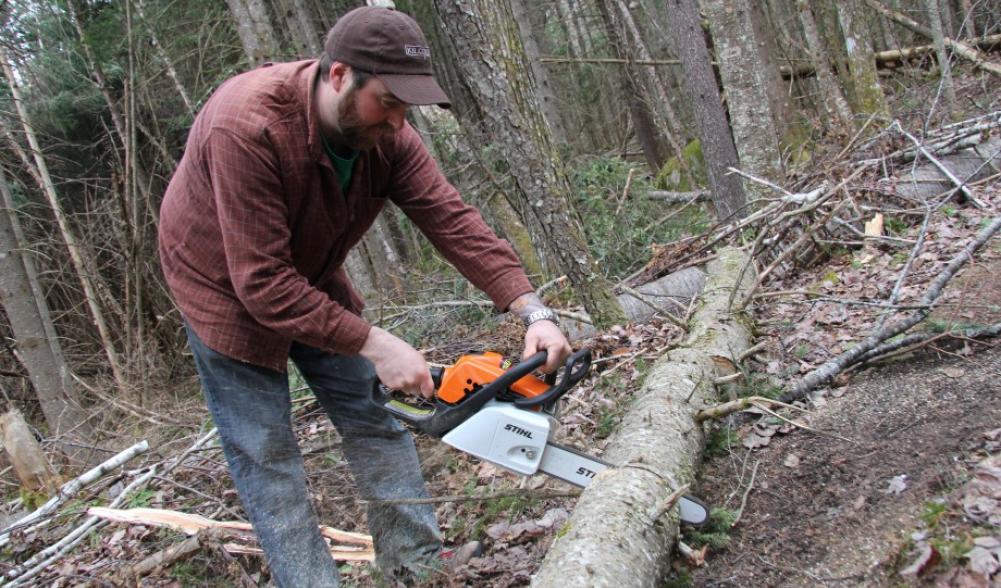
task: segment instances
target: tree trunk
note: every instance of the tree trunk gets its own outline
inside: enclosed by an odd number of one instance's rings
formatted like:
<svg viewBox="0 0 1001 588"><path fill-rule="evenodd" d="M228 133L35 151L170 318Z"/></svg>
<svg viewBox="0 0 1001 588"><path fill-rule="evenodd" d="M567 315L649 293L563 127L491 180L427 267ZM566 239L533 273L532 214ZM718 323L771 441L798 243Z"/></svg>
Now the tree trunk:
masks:
<svg viewBox="0 0 1001 588"><path fill-rule="evenodd" d="M545 38L545 13L546 5L541 3L529 3L525 0L511 0L512 13L517 23L528 63L535 81L538 99L544 119L548 124L554 141L558 144L566 144L568 139L562 119L562 110L556 100L545 65L540 62L541 53L539 45Z"/></svg>
<svg viewBox="0 0 1001 588"><path fill-rule="evenodd" d="M734 141L743 170L773 181L779 181L783 175L779 147L779 134L774 122L777 117L765 88L781 84L781 77L772 78L766 74L770 71L760 50L760 43L753 26L750 3L756 0L705 0L702 4L709 22L722 81L726 95ZM746 188L753 200L766 197L771 190L756 183L751 183Z"/></svg>
<svg viewBox="0 0 1001 588"><path fill-rule="evenodd" d="M929 19L933 42L935 46L937 59L940 68L941 88L947 112L951 118L956 111L957 103L951 70L950 57L945 45L942 19L938 0L925 0L925 5L929 15ZM946 6L940 7L949 10Z"/></svg>
<svg viewBox="0 0 1001 588"><path fill-rule="evenodd" d="M747 214L745 207L746 200L741 181L737 175L728 173L728 168L738 166L737 152L728 126L699 19L697 6L694 0L668 0L669 13L673 16L674 24L671 28L685 75L685 87L698 127L709 182L717 217L720 222L728 222L741 218Z"/></svg>
<svg viewBox="0 0 1001 588"><path fill-rule="evenodd" d="M616 465L599 474L581 496L565 528L569 530L555 540L532 584L538 588L569 588L599 586L634 587L661 586L671 563L670 551L678 532L678 519L674 509L662 514L658 505L675 490L694 481L704 444L703 428L693 420L697 411L716 402L714 383L721 365L736 366L736 357L749 347L750 335L746 318L731 315L728 310L730 293L735 288L745 293L754 279L749 274L737 285L741 269L750 261L735 248L721 250L719 258L709 264L709 279L693 320L694 327L685 343L662 356L653 366L637 396L613 434L602 460Z"/></svg>
<svg viewBox="0 0 1001 588"><path fill-rule="evenodd" d="M615 71L620 81L620 96L628 105L634 129L652 173L656 175L666 160L667 152L664 147L661 134L654 120L653 107L654 101L640 81L640 77L633 62L634 57L626 44L621 24L621 18L617 4L618 0L595 0L610 43L617 56L626 62Z"/></svg>
<svg viewBox="0 0 1001 588"><path fill-rule="evenodd" d="M977 28L974 16L973 7L970 0L960 0L961 12L961 25L958 32L957 37L962 38L965 36L974 37L978 36Z"/></svg>
<svg viewBox="0 0 1001 588"><path fill-rule="evenodd" d="M690 185L694 183L687 161L683 155L683 145L686 141L683 127L680 123L667 90L667 85L659 74L658 68L650 67L642 67L639 72L645 80L650 93L655 99L650 107L658 128L669 144L682 170L687 177ZM632 41L631 46L637 58L652 62L653 58L628 6L620 0L614 0L628 33L627 37Z"/></svg>
<svg viewBox="0 0 1001 588"><path fill-rule="evenodd" d="M93 320L97 328L116 383L123 392L128 389L126 378L103 313L99 305L93 280L100 280L99 276L88 274L82 252L63 212L40 147L26 111L5 50L0 45L0 66L3 70L17 112L34 157L37 177L41 183L41 188L48 200L84 292L86 301Z"/></svg>
<svg viewBox="0 0 1001 588"><path fill-rule="evenodd" d="M42 494L46 499L58 492L61 481L58 474L48 461L45 455L20 412L16 410L11 410L0 416L0 431L4 448L21 483L25 503L30 506L36 506L32 503L44 503L46 500L38 500Z"/></svg>
<svg viewBox="0 0 1001 588"><path fill-rule="evenodd" d="M498 192L487 198L486 205L497 223L501 231L517 252L525 270L530 276L544 276L543 266L536 253L529 232L519 218L518 214L504 195Z"/></svg>
<svg viewBox="0 0 1001 588"><path fill-rule="evenodd" d="M247 58L253 64L258 64L275 59L280 53L278 42L266 10L259 0L226 0Z"/></svg>
<svg viewBox="0 0 1001 588"><path fill-rule="evenodd" d="M520 203L519 209L540 231L536 243L542 245L558 263L557 271L568 276L576 294L599 325L610 325L622 321L624 316L611 290L611 285L601 273L587 248L580 221L573 206L570 184L539 109L514 20L507 1L471 0L436 0L435 4L455 49L455 54L464 56L457 64L482 116L482 133L470 139L483 150L489 145L503 157L485 166L499 174L510 176L512 192L508 195ZM469 121L463 121L465 130L470 130Z"/></svg>
<svg viewBox="0 0 1001 588"><path fill-rule="evenodd" d="M814 16L808 0L797 0L799 15L808 51L814 66L820 98L823 124L829 128L842 126L850 128L852 121L852 112L836 79L833 74L826 50L820 40Z"/></svg>
<svg viewBox="0 0 1001 588"><path fill-rule="evenodd" d="M855 113L865 119L874 114L889 119L889 112L883 91L879 83L875 60L870 43L871 30L866 21L868 16L863 9L863 0L847 0L835 4L838 18L844 38L844 44L847 55L848 70L854 92L852 105Z"/></svg>
<svg viewBox="0 0 1001 588"><path fill-rule="evenodd" d="M50 436L59 437L71 431L76 439L89 440L92 433L88 424L86 412L81 406L80 396L70 376L70 369L66 363L49 314L48 307L34 273L34 265L25 254L29 249L21 238L13 201L4 174L0 170L0 189L4 210L0 217L0 301L11 325L18 357L27 372L48 425Z"/></svg>

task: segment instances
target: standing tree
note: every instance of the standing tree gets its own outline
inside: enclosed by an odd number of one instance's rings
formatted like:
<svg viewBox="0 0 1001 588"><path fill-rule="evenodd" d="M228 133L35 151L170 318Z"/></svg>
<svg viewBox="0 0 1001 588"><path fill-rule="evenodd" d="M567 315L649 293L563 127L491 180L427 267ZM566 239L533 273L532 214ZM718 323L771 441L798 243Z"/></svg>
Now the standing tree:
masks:
<svg viewBox="0 0 1001 588"><path fill-rule="evenodd" d="M620 86L620 95L628 105L634 132L639 141L651 172L656 174L666 161L667 153L663 138L654 118L653 106L654 102L646 87L642 84L632 52L626 41L625 32L621 23L621 14L617 5L619 0L596 0L598 11L601 16L608 39L618 58L624 61L623 67L617 68Z"/></svg>
<svg viewBox="0 0 1001 588"><path fill-rule="evenodd" d="M871 46L871 32L862 0L846 0L836 3L837 14L843 37L847 55L848 73L850 77L850 86L853 90L853 108L856 114L866 117L873 115L889 117L888 105L879 82L873 50Z"/></svg>
<svg viewBox="0 0 1001 588"><path fill-rule="evenodd" d="M781 178L782 166L779 149L779 132L777 123L780 113L775 112L767 88L780 85L779 71L768 64L752 19L755 15L750 6L755 0L706 0L703 4L709 22L723 86L726 95L734 141L742 168L754 174L774 181ZM747 188L756 197L764 197L766 189L756 183Z"/></svg>
<svg viewBox="0 0 1001 588"><path fill-rule="evenodd" d="M947 36L943 30L943 24L938 0L925 0L925 5L927 9L932 36L936 51L936 55L940 70L942 94L945 99L946 110L951 117L956 110L957 102L953 82L949 53L946 49L944 37Z"/></svg>
<svg viewBox="0 0 1001 588"><path fill-rule="evenodd" d="M799 17L803 30L807 49L813 63L819 92L820 108L823 114L821 118L824 125L829 128L843 126L849 129L852 123L852 113L840 86L832 71L832 67L826 50L818 33L816 21L808 0L797 0L797 6Z"/></svg>
<svg viewBox="0 0 1001 588"><path fill-rule="evenodd" d="M469 91L478 119L460 119L480 152L493 152L495 157L486 166L492 173L510 178L508 197L519 203L519 212L540 232L535 242L549 252L547 259L557 261L556 271L566 274L576 293L597 325L605 326L624 321L625 317L608 281L601 273L587 248L581 223L573 206L569 182L547 126L541 115L531 74L508 1L470 0L434 0L456 56L461 55L455 67Z"/></svg>
<svg viewBox="0 0 1001 588"><path fill-rule="evenodd" d="M694 113L698 129L717 218L721 222L727 222L746 216L746 200L742 183L737 175L728 172L729 168L738 166L738 156L724 110L700 23L696 0L668 0L667 5L674 24L671 28L685 77L685 88Z"/></svg>
<svg viewBox="0 0 1001 588"><path fill-rule="evenodd" d="M95 272L88 271L88 267L95 267L87 252L80 245L64 213L37 138L22 99L20 89L4 48L0 45L0 64L17 114L29 144L34 161L33 175L47 199L57 222L61 236L65 243L78 278L85 294L85 299L93 321L97 328L116 383L120 390L124 391L128 389L126 376L103 310L100 305L97 292L101 279ZM12 141L12 148L20 152L24 150ZM22 152L25 165L30 168L31 164Z"/></svg>
<svg viewBox="0 0 1001 588"><path fill-rule="evenodd" d="M4 209L0 214L0 303L9 320L15 339L18 358L27 372L52 437L58 437L71 432L75 438L89 441L91 434L86 412L81 406L81 399L72 379L48 311L48 306L34 272L34 265L25 253L28 249L24 243L23 234L19 228L13 201L5 176L0 169L0 205Z"/></svg>

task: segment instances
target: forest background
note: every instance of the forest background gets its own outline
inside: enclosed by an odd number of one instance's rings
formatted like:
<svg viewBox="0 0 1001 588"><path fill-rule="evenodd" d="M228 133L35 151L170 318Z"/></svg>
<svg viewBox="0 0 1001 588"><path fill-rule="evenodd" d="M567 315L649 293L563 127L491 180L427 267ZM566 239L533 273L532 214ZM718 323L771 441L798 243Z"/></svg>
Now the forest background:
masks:
<svg viewBox="0 0 1001 588"><path fill-rule="evenodd" d="M452 111L414 107L408 115L448 176L501 236L512 242L540 290L567 318L607 333L620 333L632 316L625 302L644 283L705 262L724 242L743 246L774 281L855 253L863 246L873 211L862 200L893 200L877 182L908 166L893 154L954 128L975 128L980 141L997 135L1001 6L996 0L702 0L560 0L553 2L466 0L401 0L396 7L415 15L429 37L437 76L454 102ZM4 84L0 89L2 289L0 388L6 409L22 412L47 453L50 466L69 479L137 439L153 436L160 459L168 455L207 423L180 318L163 281L156 252L157 209L199 107L225 79L262 63L319 56L324 33L342 13L364 3L341 0L175 0L3 0L0 54ZM492 347L513 351L511 330L491 318L491 306L435 252L402 214L390 207L348 259L348 272L368 303L365 316L445 363L464 350ZM871 174L852 216L819 207L793 230L769 237L744 221L781 197L863 180ZM888 213L877 241L912 243L923 217ZM961 185L934 212L948 218L965 205L993 211L992 201ZM40 504L52 493L52 481L28 490L9 467L2 475L22 507ZM855 229L851 240L806 233L833 218ZM778 354L801 367L813 351L792 347ZM613 426L618 412L609 411L592 423L594 433ZM784 254L782 244L797 245L795 255Z"/></svg>

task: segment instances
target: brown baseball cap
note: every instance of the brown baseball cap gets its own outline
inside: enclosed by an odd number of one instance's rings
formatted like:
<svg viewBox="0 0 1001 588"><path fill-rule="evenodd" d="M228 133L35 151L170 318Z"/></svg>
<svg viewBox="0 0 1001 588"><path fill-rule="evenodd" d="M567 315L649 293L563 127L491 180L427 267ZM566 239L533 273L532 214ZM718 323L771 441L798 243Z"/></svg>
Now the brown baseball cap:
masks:
<svg viewBox="0 0 1001 588"><path fill-rule="evenodd" d="M429 46L418 24L409 16L393 9L366 6L354 9L342 16L328 33L325 44L325 52L330 59L370 73L382 81L397 98L405 103L420 105L436 104L443 108L452 106L446 94L433 78Z"/></svg>

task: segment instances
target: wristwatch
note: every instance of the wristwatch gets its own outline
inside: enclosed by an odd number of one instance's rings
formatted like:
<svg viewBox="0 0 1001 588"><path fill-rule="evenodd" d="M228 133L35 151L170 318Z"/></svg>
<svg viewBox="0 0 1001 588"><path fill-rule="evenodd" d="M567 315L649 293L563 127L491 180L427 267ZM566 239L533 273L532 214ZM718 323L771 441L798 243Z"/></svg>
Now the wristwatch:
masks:
<svg viewBox="0 0 1001 588"><path fill-rule="evenodd" d="M523 318L524 325L527 327L536 322L543 320L548 320L559 326L558 316L553 310L546 308L534 311Z"/></svg>

